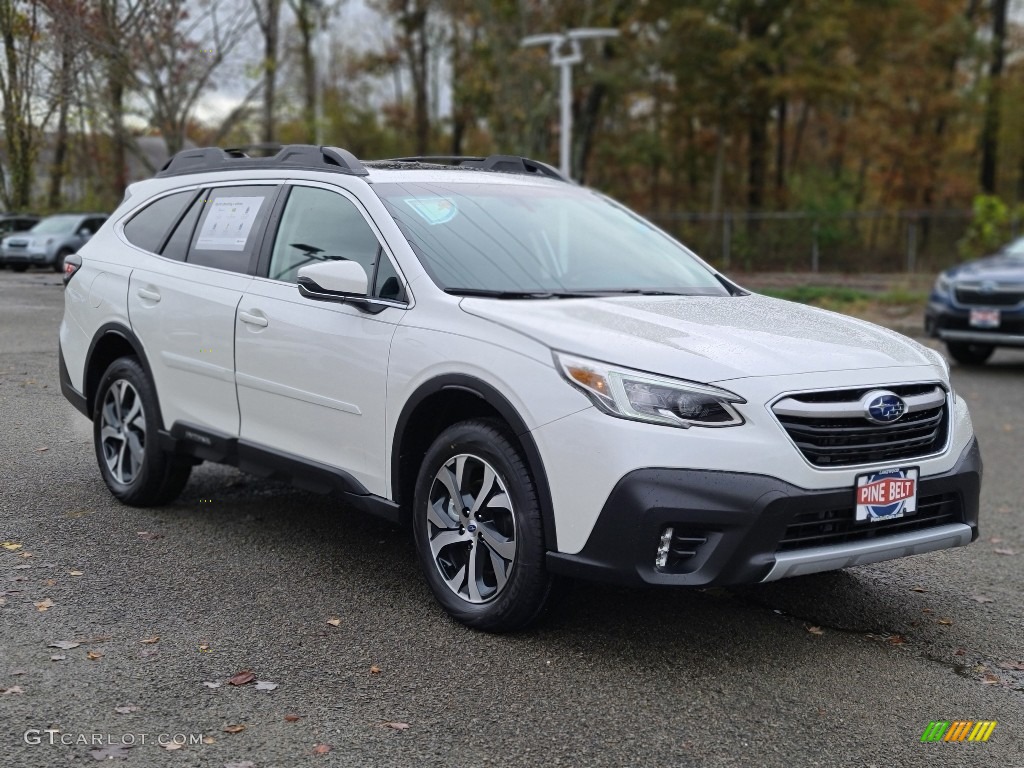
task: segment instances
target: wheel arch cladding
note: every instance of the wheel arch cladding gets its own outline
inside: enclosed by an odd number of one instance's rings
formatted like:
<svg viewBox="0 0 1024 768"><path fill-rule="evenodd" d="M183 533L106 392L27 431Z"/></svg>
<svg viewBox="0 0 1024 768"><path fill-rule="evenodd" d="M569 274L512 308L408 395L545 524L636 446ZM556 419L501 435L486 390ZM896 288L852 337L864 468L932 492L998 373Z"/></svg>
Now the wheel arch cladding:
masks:
<svg viewBox="0 0 1024 768"><path fill-rule="evenodd" d="M122 357L133 357L137 358L150 381L156 386L149 364L140 341L131 330L117 323L108 323L98 329L94 336L86 357L85 384L85 396L90 418L94 417L95 398L100 381L107 368L116 360ZM158 402L158 424L163 424Z"/></svg>
<svg viewBox="0 0 1024 768"><path fill-rule="evenodd" d="M430 445L445 428L455 423L474 418L498 418L508 425L514 442L522 452L535 484L542 516L546 550L557 551L554 512L547 477L539 451L523 419L504 395L489 384L471 376L460 374L449 374L424 383L407 400L397 421L391 451L391 477L394 500L401 506L403 523L409 522L416 478L423 458Z"/></svg>

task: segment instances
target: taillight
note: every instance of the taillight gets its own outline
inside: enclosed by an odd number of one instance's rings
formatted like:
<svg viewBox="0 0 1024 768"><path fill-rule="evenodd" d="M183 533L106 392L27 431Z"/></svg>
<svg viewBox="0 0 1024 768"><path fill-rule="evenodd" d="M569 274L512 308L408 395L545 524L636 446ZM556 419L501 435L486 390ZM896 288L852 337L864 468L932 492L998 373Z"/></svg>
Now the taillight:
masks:
<svg viewBox="0 0 1024 768"><path fill-rule="evenodd" d="M81 257L77 254L70 254L64 258L63 277L63 282L66 286L72 278L82 266L82 262Z"/></svg>

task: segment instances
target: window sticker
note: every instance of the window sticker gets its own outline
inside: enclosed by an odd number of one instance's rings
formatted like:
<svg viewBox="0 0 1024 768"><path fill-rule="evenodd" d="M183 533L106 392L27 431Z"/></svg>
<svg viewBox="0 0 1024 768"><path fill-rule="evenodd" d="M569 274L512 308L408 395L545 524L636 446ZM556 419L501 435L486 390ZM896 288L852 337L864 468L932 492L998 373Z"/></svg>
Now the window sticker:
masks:
<svg viewBox="0 0 1024 768"><path fill-rule="evenodd" d="M447 223L457 215L458 210L454 201L436 196L435 198L406 198L404 202L431 226Z"/></svg>
<svg viewBox="0 0 1024 768"><path fill-rule="evenodd" d="M265 198L260 196L250 197L223 197L214 199L209 203L210 209L194 248L201 250L243 251L262 204Z"/></svg>

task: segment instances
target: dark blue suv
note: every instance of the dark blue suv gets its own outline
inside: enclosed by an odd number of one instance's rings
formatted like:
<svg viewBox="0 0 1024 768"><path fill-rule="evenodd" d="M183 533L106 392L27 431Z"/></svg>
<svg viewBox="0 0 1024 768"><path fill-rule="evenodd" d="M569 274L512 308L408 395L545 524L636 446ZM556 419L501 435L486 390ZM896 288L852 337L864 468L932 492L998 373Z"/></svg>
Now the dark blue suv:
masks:
<svg viewBox="0 0 1024 768"><path fill-rule="evenodd" d="M945 342L952 357L963 365L982 365L999 346L1024 348L1024 236L1010 243L993 255L953 267L940 274L931 292L925 318L925 332Z"/></svg>

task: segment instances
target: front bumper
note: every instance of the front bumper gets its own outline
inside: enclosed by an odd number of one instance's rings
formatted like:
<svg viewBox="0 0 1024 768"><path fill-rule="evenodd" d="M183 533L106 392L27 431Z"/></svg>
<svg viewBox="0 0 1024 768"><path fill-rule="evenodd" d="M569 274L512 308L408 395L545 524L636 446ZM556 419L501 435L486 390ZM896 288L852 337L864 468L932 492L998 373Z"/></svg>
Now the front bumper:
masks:
<svg viewBox="0 0 1024 768"><path fill-rule="evenodd" d="M925 330L928 335L946 342L978 344L1013 347L1024 347L1024 309L1000 307L1000 325L995 328L978 328L970 326L970 308L953 306L932 300L926 309L925 322Z"/></svg>
<svg viewBox="0 0 1024 768"><path fill-rule="evenodd" d="M882 523L853 524L854 492L851 487L809 491L773 477L740 473L657 468L635 470L622 478L611 493L584 548L576 554L548 552L547 565L552 572L583 578L627 584L710 586L754 583L884 560L971 543L978 535L978 514L982 464L977 441L973 438L950 471L921 478L918 489L918 514ZM666 526L671 526L695 553L667 570L654 567L659 542ZM796 542L791 526L800 524L801 540ZM804 535L815 530L821 535Z"/></svg>

